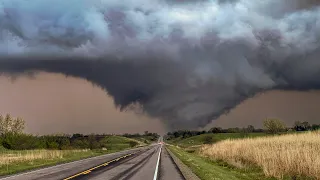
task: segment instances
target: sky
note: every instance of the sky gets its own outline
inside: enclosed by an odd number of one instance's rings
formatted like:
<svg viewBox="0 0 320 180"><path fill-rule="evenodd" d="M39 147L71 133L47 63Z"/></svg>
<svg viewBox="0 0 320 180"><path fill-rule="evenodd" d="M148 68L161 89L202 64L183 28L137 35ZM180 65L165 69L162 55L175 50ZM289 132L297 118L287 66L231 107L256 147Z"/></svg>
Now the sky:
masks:
<svg viewBox="0 0 320 180"><path fill-rule="evenodd" d="M121 112L114 107L113 100L108 96L106 92L89 82L84 80L70 77L67 78L63 75L59 74L39 73L35 78L21 77L14 80L3 76L0 77L0 95L1 99L0 108L0 114L10 113L15 117L19 116L25 119L26 123L26 132L37 134L68 133L126 133L143 132L147 130L151 132L163 133L165 131L161 123L155 119L151 119L141 115L138 115L132 112Z"/></svg>
<svg viewBox="0 0 320 180"><path fill-rule="evenodd" d="M244 127L248 125L253 125L256 127L263 127L263 120L267 118L277 118L281 120L288 126L292 126L295 121L307 121L311 124L320 124L320 115L319 111L320 99L320 91L296 92L298 91L271 91L266 93L258 95L255 97L247 100L240 104L227 115L223 115L219 118L211 123L207 127L215 126L224 127Z"/></svg>
<svg viewBox="0 0 320 180"><path fill-rule="evenodd" d="M3 76L0 76L0 98L1 96L0 111L1 114L9 113L15 116L19 116L24 118L26 122L26 132L36 134L69 133L126 133L143 132L147 130L151 132L163 133L166 132L165 125L160 121L156 119L137 114L133 112L121 112L115 108L112 98L107 95L107 93L100 88L85 80L66 76L60 74L40 73L31 78L23 76L14 79ZM243 127L251 124L257 127L261 127L263 119L270 117L277 117L284 121L287 125L291 125L298 120L313 123L320 123L320 115L318 108L320 104L320 91L303 92L283 91L271 91L247 100L240 104L227 115L223 115L206 126L207 129L213 126L226 127Z"/></svg>
<svg viewBox="0 0 320 180"><path fill-rule="evenodd" d="M188 1L166 0L35 0L0 0L0 72L13 75L33 71L41 71L64 74L85 79L100 86L107 91L117 107L125 109L136 103L149 116L160 120L168 128L174 129L203 127L218 117L244 103L253 96L268 90L320 90L320 10L319 1L309 0L200 0ZM91 103L78 102L72 99L86 100L75 93L71 95L65 94L63 110L72 107L77 114L81 106L92 106ZM106 104L101 104L102 107L81 107L85 109L91 109L95 113L103 111ZM57 101L57 96L64 96L50 91L50 97ZM75 126L75 117L69 117L74 124L68 126ZM35 94L40 98L39 90L35 89ZM71 82L63 89L69 89ZM64 85L53 83L55 87ZM80 94L89 98L92 95ZM270 114L265 111L259 114ZM41 104L42 109L47 106ZM241 112L236 119L241 117Z"/></svg>

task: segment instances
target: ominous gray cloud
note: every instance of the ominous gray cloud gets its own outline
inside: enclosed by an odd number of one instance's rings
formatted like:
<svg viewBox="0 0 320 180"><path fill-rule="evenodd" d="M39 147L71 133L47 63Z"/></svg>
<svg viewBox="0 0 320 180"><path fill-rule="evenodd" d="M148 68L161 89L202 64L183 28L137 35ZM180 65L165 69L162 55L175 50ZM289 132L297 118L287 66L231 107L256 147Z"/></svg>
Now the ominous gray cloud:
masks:
<svg viewBox="0 0 320 180"><path fill-rule="evenodd" d="M184 3L177 1L151 0L71 0L67 1L59 0L0 0L0 53L2 57L0 61L0 71L10 74L36 70L61 73L86 79L101 86L114 98L115 105L121 109L131 107L132 104L138 104L148 115L162 119L171 128L190 128L198 126L204 126L222 114L227 112L244 100L262 91L273 89L292 89L307 90L320 88L320 62L317 58L320 54L320 10L316 1L288 0L272 0L258 1L250 0L222 1L215 0L207 1L191 1Z"/></svg>

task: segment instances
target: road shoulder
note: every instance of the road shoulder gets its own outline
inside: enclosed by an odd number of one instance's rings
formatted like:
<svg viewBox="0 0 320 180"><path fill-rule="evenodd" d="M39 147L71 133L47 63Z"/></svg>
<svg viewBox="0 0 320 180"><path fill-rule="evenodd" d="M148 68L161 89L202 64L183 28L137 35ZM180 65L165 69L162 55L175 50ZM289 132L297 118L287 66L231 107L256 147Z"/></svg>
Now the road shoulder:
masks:
<svg viewBox="0 0 320 180"><path fill-rule="evenodd" d="M199 177L196 176L188 166L187 166L178 158L171 152L169 148L165 147L167 151L176 165L179 169L183 176L186 180L200 180Z"/></svg>

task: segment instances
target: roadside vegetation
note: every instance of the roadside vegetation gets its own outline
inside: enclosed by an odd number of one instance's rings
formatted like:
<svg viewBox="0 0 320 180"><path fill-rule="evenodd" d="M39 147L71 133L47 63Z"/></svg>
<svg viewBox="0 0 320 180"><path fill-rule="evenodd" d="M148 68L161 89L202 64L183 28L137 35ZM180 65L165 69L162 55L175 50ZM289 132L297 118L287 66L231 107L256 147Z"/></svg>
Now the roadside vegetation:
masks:
<svg viewBox="0 0 320 180"><path fill-rule="evenodd" d="M177 145L178 146L185 148L192 147L198 147L201 145L205 144L209 144L216 143L216 142L228 139L236 139L250 137L255 137L266 136L269 134L263 133L205 133L207 134L203 134L195 136L194 136L187 138L178 138L171 140L168 141L168 143Z"/></svg>
<svg viewBox="0 0 320 180"><path fill-rule="evenodd" d="M208 131L194 131L182 130L168 133L165 137L166 141L169 145L169 149L189 167L201 179L289 179L320 179L320 125L315 124L311 125L307 122L295 122L292 127L285 127L284 123L278 119L266 119L263 124L263 129L256 129L252 126L241 128L235 128L223 129L215 126Z"/></svg>
<svg viewBox="0 0 320 180"><path fill-rule="evenodd" d="M146 131L145 130L144 134L134 133L136 134L130 134L126 133L121 136L127 137L133 139L135 139L141 142L143 142L147 144L149 144L158 140L159 136L157 133L153 133Z"/></svg>
<svg viewBox="0 0 320 180"><path fill-rule="evenodd" d="M101 155L112 152L113 151L93 150L88 149L78 150L51 150L39 149L37 150L10 150L0 151L0 176L3 175L13 174L19 172L42 167L64 163L91 157Z"/></svg>
<svg viewBox="0 0 320 180"><path fill-rule="evenodd" d="M157 139L160 135L153 133L141 134L135 134L142 140L145 138L150 140L147 141L141 141L135 138L124 137L120 135L106 134L89 134L91 135L76 134L70 135L66 134L62 134L38 136L23 133L26 124L22 118L14 118L9 115L4 116L0 116L0 175L10 174L30 169L63 163L99 155L115 152L146 145L152 141L151 137Z"/></svg>
<svg viewBox="0 0 320 180"><path fill-rule="evenodd" d="M306 177L312 177L320 180L320 131L314 131L316 132L311 132L295 134L290 134L277 136L267 137L239 139L232 139L223 141L210 145L203 146L200 150L200 154L211 159L224 161L241 169L250 168L253 164L261 168L266 176L271 177L276 177L280 179L287 176L292 179L296 179Z"/></svg>
<svg viewBox="0 0 320 180"><path fill-rule="evenodd" d="M223 163L217 161L213 161L207 158L198 155L194 153L189 153L179 147L170 145L172 146L168 146L168 149L185 164L202 180L255 180L259 179L260 180L271 179L273 178L268 178L264 176L263 172L258 169L249 169L251 170L234 168Z"/></svg>

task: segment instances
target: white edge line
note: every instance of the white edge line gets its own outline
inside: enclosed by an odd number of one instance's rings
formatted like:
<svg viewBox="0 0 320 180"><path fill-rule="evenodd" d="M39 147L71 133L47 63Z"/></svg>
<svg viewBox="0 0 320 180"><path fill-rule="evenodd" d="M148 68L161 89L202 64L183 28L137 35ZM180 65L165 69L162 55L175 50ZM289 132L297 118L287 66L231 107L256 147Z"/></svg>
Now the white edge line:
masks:
<svg viewBox="0 0 320 180"><path fill-rule="evenodd" d="M9 176L7 177L0 178L0 180L3 180L16 177L19 176L27 175L33 173L40 171L46 170L52 168L60 167L61 166L73 164L85 161L88 161L89 160L98 158L102 156L114 155L119 154L133 150L136 150L134 149L128 149L130 150L121 151L113 153L93 157L80 160L76 161L68 162L70 163L65 163L57 165L51 166L44 168L43 168L36 170L23 173Z"/></svg>
<svg viewBox="0 0 320 180"><path fill-rule="evenodd" d="M156 166L153 180L157 180L158 171L159 163L161 155L162 146L161 144L160 149L157 162Z"/></svg>

